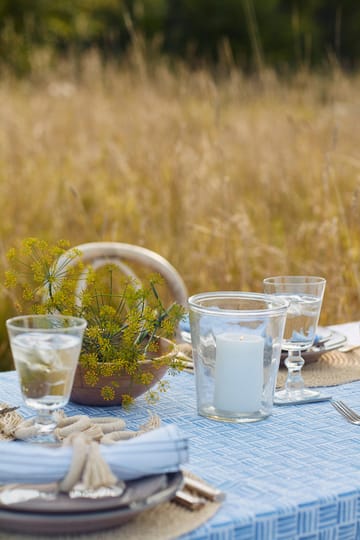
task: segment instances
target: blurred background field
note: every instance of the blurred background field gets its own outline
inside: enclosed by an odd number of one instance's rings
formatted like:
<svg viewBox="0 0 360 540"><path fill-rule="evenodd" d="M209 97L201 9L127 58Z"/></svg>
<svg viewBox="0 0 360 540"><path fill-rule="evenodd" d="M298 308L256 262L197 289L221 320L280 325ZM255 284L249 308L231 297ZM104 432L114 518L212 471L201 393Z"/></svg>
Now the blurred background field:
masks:
<svg viewBox="0 0 360 540"><path fill-rule="evenodd" d="M260 2L224 2L224 6L242 6L244 34L239 23L239 42L217 38L207 50L176 33L178 46L173 55L165 48L166 32L162 39L139 24L146 5L159 13L166 2L127 3L127 10L120 12L121 2L0 2L3 9L18 5L19 24L15 15L3 18L1 34L2 53L0 88L0 148L1 274L6 266L5 252L24 237L35 236L52 241L65 238L73 245L95 240L112 240L143 245L167 257L181 273L191 293L217 289L262 291L262 277L282 273L323 275L328 281L321 321L325 324L360 319L360 230L359 209L360 187L359 123L360 103L360 78L356 65L356 49L342 59L336 52L336 34L333 30L333 48L321 49L321 26L317 40L319 48L312 56L306 48L306 35L311 36L312 15L291 23L305 29L291 50L299 53L296 63L262 39ZM76 15L89 13L89 6L103 7L104 25L116 25L104 7L118 9L123 33L100 32L96 38L81 39L81 27L60 26L61 18L52 17L52 26L38 15L38 27L27 5L77 6ZM2 342L0 370L9 366L3 321L15 311L3 288L0 315ZM334 29L343 15L348 2L330 2ZM203 2L178 2L178 17L193 5L200 9ZM283 1L262 3L286 15ZM56 41L53 28L63 28L63 40ZM301 3L309 10L320 1ZM207 3L210 16L215 3Z"/></svg>

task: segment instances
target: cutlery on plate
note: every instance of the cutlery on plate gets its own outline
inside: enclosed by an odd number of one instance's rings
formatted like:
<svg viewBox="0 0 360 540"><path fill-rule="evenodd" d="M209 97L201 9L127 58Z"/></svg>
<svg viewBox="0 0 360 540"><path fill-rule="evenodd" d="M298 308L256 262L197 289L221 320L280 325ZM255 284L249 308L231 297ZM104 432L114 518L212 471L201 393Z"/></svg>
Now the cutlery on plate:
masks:
<svg viewBox="0 0 360 540"><path fill-rule="evenodd" d="M331 401L331 403L336 410L348 421L353 424L358 425L360 425L360 415L354 411L354 410L347 406L344 402L340 401Z"/></svg>

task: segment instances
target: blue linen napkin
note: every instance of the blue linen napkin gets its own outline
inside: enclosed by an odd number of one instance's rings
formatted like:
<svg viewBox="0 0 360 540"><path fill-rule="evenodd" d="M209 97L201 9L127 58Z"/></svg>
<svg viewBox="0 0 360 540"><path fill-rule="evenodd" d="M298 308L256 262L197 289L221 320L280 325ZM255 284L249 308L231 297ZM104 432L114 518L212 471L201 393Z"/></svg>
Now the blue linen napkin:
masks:
<svg viewBox="0 0 360 540"><path fill-rule="evenodd" d="M180 465L188 461L188 440L175 425L169 425L151 431L135 438L110 445L100 445L101 454L117 477L125 481L140 478L145 476L175 471L179 470ZM72 447L66 447L52 448L34 444L15 441L13 442L0 442L0 484L17 483L26 484L59 482L65 476L69 469L72 458Z"/></svg>

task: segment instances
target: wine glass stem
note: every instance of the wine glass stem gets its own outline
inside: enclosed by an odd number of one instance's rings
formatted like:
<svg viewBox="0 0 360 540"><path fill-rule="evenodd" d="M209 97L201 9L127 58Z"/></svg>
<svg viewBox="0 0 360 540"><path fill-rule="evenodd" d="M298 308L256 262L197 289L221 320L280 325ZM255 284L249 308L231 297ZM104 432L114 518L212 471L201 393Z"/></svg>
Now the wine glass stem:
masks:
<svg viewBox="0 0 360 540"><path fill-rule="evenodd" d="M288 351L288 355L285 361L285 364L288 370L286 383L285 384L286 391L290 393L302 391L304 388L304 381L301 374L301 370L304 364L304 360L301 355L301 350L295 350L293 351Z"/></svg>
<svg viewBox="0 0 360 540"><path fill-rule="evenodd" d="M53 413L48 409L43 409L45 410L38 411L36 419L35 418L35 423L38 429L41 433L51 433L55 428L57 424L57 423L54 418Z"/></svg>

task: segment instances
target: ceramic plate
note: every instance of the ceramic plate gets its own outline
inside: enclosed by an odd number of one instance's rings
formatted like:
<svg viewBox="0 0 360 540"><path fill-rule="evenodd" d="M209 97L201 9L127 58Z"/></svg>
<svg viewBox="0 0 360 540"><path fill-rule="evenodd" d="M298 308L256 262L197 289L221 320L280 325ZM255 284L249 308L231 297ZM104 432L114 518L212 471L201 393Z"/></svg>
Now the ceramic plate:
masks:
<svg viewBox="0 0 360 540"><path fill-rule="evenodd" d="M56 535L70 533L87 533L117 527L133 518L141 512L173 498L177 490L182 486L183 476L181 472L176 472L142 479L127 483L127 491L119 497L108 497L100 499L71 499L64 494L54 500L34 499L9 506L2 504L0 508L0 521L2 530L20 533Z"/></svg>
<svg viewBox="0 0 360 540"><path fill-rule="evenodd" d="M330 340L332 337L332 332L330 328L329 328L318 326L314 342L314 345L319 346Z"/></svg>

